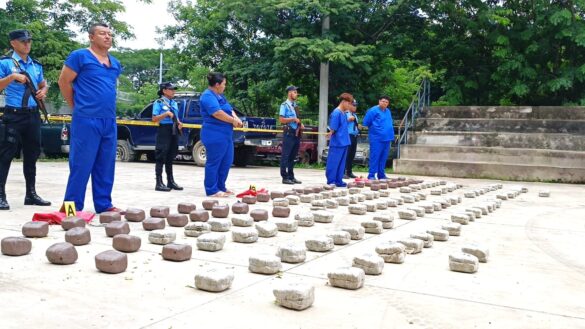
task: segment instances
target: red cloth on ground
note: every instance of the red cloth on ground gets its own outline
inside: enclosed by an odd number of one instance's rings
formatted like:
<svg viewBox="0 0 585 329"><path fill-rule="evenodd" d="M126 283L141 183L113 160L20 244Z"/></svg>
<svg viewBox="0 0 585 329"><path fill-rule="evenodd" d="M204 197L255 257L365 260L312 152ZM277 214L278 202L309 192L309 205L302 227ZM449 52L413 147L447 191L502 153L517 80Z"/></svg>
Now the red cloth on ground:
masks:
<svg viewBox="0 0 585 329"><path fill-rule="evenodd" d="M253 189L249 189L236 195L237 198L241 198L248 195L255 196L259 193L266 193L269 191L263 188L258 190Z"/></svg>
<svg viewBox="0 0 585 329"><path fill-rule="evenodd" d="M56 211L49 213L35 213L33 216L32 221L42 221L47 222L51 225L60 225L63 219L67 217L65 213ZM81 218L87 223L91 222L94 217L95 217L95 213L91 212L79 211L76 213L76 217Z"/></svg>

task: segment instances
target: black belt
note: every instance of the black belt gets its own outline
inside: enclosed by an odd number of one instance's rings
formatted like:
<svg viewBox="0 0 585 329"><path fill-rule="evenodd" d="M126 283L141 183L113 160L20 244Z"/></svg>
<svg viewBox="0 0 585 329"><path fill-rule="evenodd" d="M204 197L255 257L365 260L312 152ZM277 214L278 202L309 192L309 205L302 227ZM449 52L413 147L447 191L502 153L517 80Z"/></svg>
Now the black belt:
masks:
<svg viewBox="0 0 585 329"><path fill-rule="evenodd" d="M10 113L14 114L25 113L35 113L39 112L38 107L24 107L26 108L18 107L6 106L4 110L4 113Z"/></svg>

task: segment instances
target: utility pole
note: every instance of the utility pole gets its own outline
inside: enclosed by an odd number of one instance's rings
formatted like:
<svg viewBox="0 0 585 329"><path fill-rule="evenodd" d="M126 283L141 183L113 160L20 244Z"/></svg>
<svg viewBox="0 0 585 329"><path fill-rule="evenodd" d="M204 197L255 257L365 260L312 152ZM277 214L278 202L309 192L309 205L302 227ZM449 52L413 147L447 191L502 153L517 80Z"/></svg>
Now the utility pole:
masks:
<svg viewBox="0 0 585 329"><path fill-rule="evenodd" d="M318 150L318 162L321 163L321 156L326 145L327 140L324 134L327 130L328 112L328 108L329 66L329 62L321 62L320 67L320 76L319 99L319 121ZM325 35L329 31L330 27L330 16L324 16L322 23L322 35Z"/></svg>
<svg viewBox="0 0 585 329"><path fill-rule="evenodd" d="M159 85L162 84L163 67L163 54L161 51L160 56L159 73Z"/></svg>

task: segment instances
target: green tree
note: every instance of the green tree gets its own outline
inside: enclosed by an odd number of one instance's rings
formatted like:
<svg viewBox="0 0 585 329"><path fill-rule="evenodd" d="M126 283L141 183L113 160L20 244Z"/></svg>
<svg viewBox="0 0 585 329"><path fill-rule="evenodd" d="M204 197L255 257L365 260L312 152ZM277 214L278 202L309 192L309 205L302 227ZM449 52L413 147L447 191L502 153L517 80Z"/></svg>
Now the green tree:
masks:
<svg viewBox="0 0 585 329"><path fill-rule="evenodd" d="M116 19L116 14L125 10L120 0L99 0L95 1L83 0L60 1L56 0L11 0L6 2L6 9L0 9L0 48L5 52L9 51L8 31L23 28L28 29L32 32L34 40L31 53L32 57L40 61L44 67L45 77L51 87L49 91L49 100L59 104L60 95L56 82L66 56L73 50L83 46L73 38L78 34L70 27L77 26L84 32L94 22L104 22L111 25L118 38L130 38L132 34L127 24Z"/></svg>
<svg viewBox="0 0 585 329"><path fill-rule="evenodd" d="M171 6L178 24L165 29L168 38L175 40L184 62L197 64L227 73L229 86L227 90L228 96L241 108L258 115L273 115L277 107L285 96L284 87L290 84L299 85L301 93L307 97L308 103L303 113L317 117L319 66L322 61L328 61L331 65L330 88L330 108L338 104L335 96L345 91L353 92L367 104L376 102L377 96L386 90L389 82L388 72L380 71L379 65L394 52L401 52L407 56L415 52L411 47L416 44L413 37L405 37L423 29L425 22L416 12L416 6L390 1L366 1L360 2L344 0L314 1L310 0L282 1L273 0L247 1L213 1L203 0L196 3L177 1L172 1ZM330 16L331 28L328 34L322 35L321 23L324 16Z"/></svg>
<svg viewBox="0 0 585 329"><path fill-rule="evenodd" d="M431 65L434 70L444 72L444 79L439 83L443 90L443 103L459 105L546 105L585 104L585 94L583 82L585 78L585 27L584 22L585 4L581 1L490 1L468 0L460 1L426 1L422 10L428 15L431 40L429 44Z"/></svg>

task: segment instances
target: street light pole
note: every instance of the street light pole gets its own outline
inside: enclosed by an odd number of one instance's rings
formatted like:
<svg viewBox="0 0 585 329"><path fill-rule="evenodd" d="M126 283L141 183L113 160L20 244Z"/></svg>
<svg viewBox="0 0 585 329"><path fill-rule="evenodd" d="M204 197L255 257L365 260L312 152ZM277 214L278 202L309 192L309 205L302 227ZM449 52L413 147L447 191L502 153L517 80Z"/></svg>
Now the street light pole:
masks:
<svg viewBox="0 0 585 329"><path fill-rule="evenodd" d="M160 56L159 73L159 85L162 84L163 68L163 54L161 51Z"/></svg>
<svg viewBox="0 0 585 329"><path fill-rule="evenodd" d="M321 163L321 156L326 145L327 140L325 134L327 129L328 113L328 108L329 66L329 62L321 62L320 67L320 76L319 99L319 125L318 146L318 162ZM325 35L329 31L330 25L330 20L329 16L325 16L323 20L322 25L322 34Z"/></svg>

